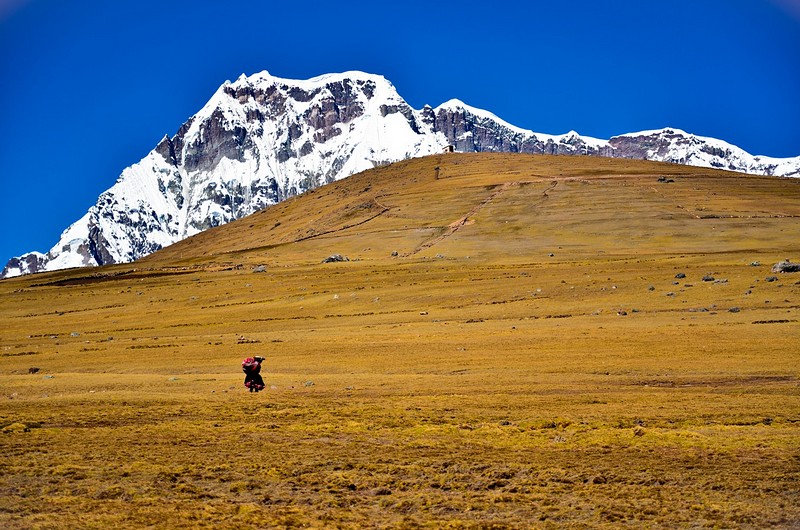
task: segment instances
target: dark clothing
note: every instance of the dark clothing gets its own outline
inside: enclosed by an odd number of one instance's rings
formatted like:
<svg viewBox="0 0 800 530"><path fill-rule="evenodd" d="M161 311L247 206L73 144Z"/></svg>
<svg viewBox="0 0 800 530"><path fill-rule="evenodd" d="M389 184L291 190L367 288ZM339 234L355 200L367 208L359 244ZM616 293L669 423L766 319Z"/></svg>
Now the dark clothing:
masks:
<svg viewBox="0 0 800 530"><path fill-rule="evenodd" d="M252 392L259 392L265 388L265 384L261 375L260 376L261 364L261 357L257 358L248 358L243 361L242 366L243 371L245 374L244 386L248 388Z"/></svg>
<svg viewBox="0 0 800 530"><path fill-rule="evenodd" d="M259 373L247 373L245 379L244 385L249 388L251 392L257 392L265 388L265 384L262 377Z"/></svg>

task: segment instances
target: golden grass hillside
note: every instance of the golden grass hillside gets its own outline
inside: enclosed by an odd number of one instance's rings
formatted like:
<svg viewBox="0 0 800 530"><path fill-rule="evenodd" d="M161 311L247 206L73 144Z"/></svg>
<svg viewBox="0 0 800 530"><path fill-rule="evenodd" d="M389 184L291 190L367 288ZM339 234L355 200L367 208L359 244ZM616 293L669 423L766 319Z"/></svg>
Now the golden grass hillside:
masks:
<svg viewBox="0 0 800 530"><path fill-rule="evenodd" d="M0 281L0 524L5 528L296 528L794 528L800 526L800 273L773 273L770 266L788 257L800 261L800 181L637 161L496 154L454 154L417 159L367 171L179 243L134 264L42 274ZM265 354L266 391L252 395L242 386L241 358ZM336 253L349 261L322 263Z"/></svg>

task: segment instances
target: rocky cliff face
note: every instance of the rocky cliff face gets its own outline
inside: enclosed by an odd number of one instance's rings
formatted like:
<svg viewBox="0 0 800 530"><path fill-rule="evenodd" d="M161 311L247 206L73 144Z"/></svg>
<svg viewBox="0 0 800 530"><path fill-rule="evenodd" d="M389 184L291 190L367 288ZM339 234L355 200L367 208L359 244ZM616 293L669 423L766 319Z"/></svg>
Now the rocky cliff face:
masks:
<svg viewBox="0 0 800 530"><path fill-rule="evenodd" d="M582 136L574 132L556 136L536 133L510 125L494 115L453 100L435 108L412 109L385 78L359 72L327 75L308 80L286 80L264 72L223 84L206 105L171 137L164 137L144 159L124 170L114 186L102 194L91 209L63 233L60 240L47 254L33 253L9 260L1 277L63 268L129 262L203 230L232 221L307 190L382 164L439 152L448 144L463 152L493 151L640 158L773 175L800 176L800 159L774 159L753 156L720 140L698 137L673 129L622 135L606 141Z"/></svg>
<svg viewBox="0 0 800 530"><path fill-rule="evenodd" d="M634 158L721 169L754 174L793 177L800 177L800 157L782 159L762 156L754 156L737 147L720 140L693 135L680 130L667 128L660 130L627 134L611 138L608 142L612 149L611 156L622 158Z"/></svg>
<svg viewBox="0 0 800 530"><path fill-rule="evenodd" d="M435 110L430 110L432 129L444 135L450 145L460 152L513 152L533 154L584 154L600 156L612 156L612 150L607 142L587 137L583 137L574 132L558 136L539 134L516 127L485 111L473 108L457 100L451 100Z"/></svg>

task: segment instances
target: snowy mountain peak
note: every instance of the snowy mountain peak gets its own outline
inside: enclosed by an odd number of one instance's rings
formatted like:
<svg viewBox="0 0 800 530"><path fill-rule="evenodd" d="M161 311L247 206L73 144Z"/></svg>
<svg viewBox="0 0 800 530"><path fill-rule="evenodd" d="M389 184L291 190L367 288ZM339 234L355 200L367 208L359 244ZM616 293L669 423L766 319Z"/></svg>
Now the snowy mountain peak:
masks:
<svg viewBox="0 0 800 530"><path fill-rule="evenodd" d="M233 83L228 81L219 88L223 89L227 86L236 89L247 87L257 87L263 89L273 86L284 89L294 88L309 92L320 90L330 86L344 83L370 87L377 92L377 97L400 98L394 86L384 76L357 71L351 71L339 73L330 73L310 78L306 80L299 80L277 77L265 70L250 76L243 74ZM368 98L374 97L366 91Z"/></svg>
<svg viewBox="0 0 800 530"><path fill-rule="evenodd" d="M435 109L437 113L441 111L450 112L465 112L471 115L484 120L488 120L518 134L529 136L534 135L533 131L527 130L513 125L503 120L491 112L471 106L458 99L451 99Z"/></svg>
<svg viewBox="0 0 800 530"><path fill-rule="evenodd" d="M560 135L541 134L512 125L493 114L452 99L435 108L428 105L417 111L409 106L385 77L357 71L327 74L304 80L283 79L264 71L221 84L207 103L171 137L167 135L140 161L123 170L113 187L102 194L85 215L64 231L59 242L46 254L32 253L10 260L1 274L5 277L46 270L132 261L198 232L247 215L309 189L382 164L440 152L448 144L463 152L489 151L554 154L574 154L647 159L771 175L800 176L800 157L785 159L752 156L737 147L718 140L696 136L674 128L626 134L604 140L582 136L573 131Z"/></svg>
<svg viewBox="0 0 800 530"><path fill-rule="evenodd" d="M782 159L762 156L753 156L742 149L722 140L691 134L676 128L664 128L620 135L610 138L609 143L623 156L659 161L729 170L755 174L799 177L800 173L800 157Z"/></svg>
<svg viewBox="0 0 800 530"><path fill-rule="evenodd" d="M665 128L628 133L620 135L618 136L670 136L674 135L683 136L696 136L690 134L683 130L671 127L667 127Z"/></svg>
<svg viewBox="0 0 800 530"><path fill-rule="evenodd" d="M473 108L465 104L465 103L458 99L453 98L443 103L437 107L437 110L442 109L456 109L469 110L473 110Z"/></svg>

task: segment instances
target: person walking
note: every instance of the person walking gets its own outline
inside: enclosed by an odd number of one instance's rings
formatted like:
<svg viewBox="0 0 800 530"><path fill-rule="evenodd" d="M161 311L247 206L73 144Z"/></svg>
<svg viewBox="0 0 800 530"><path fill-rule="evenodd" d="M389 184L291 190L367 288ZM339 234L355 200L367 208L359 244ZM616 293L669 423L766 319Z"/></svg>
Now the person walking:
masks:
<svg viewBox="0 0 800 530"><path fill-rule="evenodd" d="M259 356L245 358L242 363L242 369L245 375L244 386L248 388L250 392L259 392L265 388L265 384L261 375L260 376L261 364L266 358Z"/></svg>

